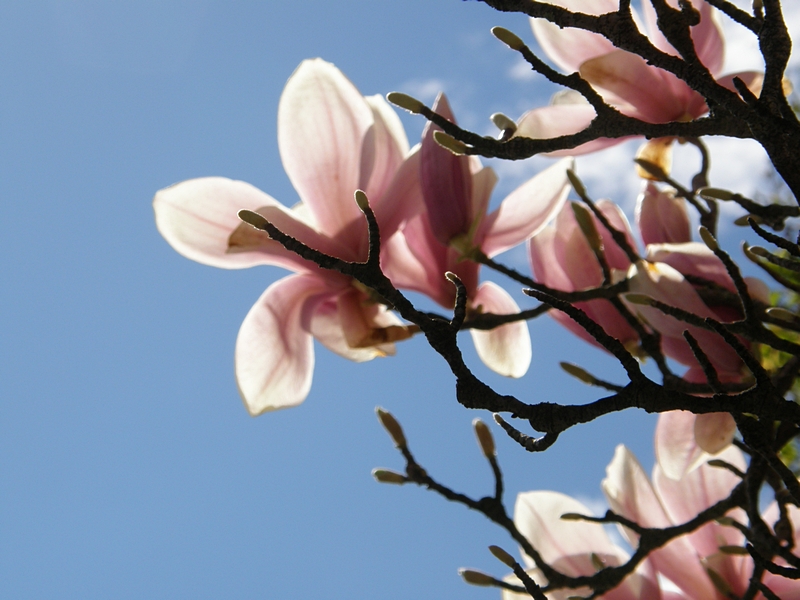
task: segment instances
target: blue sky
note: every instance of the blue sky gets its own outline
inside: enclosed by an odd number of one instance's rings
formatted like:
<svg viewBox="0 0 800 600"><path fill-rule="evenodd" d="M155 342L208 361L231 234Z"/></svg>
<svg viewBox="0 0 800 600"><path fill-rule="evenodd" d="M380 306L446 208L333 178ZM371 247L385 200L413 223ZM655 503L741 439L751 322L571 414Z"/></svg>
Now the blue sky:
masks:
<svg viewBox="0 0 800 600"><path fill-rule="evenodd" d="M524 75L515 56L488 33L499 24L531 39L526 18L497 14L478 2L407 0L278 3L213 1L127 2L43 0L0 4L0 245L0 347L0 582L7 598L395 598L452 596L493 599L497 592L463 585L455 571L464 565L503 575L507 570L485 550L490 543L516 550L508 537L478 516L418 488L379 485L369 476L372 467L402 468L402 462L372 412L380 404L398 416L421 463L443 482L478 497L491 491L490 473L474 442L470 421L478 415L457 405L446 365L419 339L401 344L396 357L355 365L318 348L313 390L303 406L252 419L240 403L233 376L233 346L241 319L266 286L282 274L272 267L231 272L192 263L173 251L156 232L150 203L156 190L183 179L216 174L250 182L291 206L297 200L278 157L275 126L278 99L285 81L303 58L320 56L334 63L366 94L403 90L428 100L444 87L462 124L490 133L489 114L500 110L515 118L529 106L544 104L553 90L539 78ZM545 455L527 455L494 428L507 481L509 510L518 491L550 488L588 499L600 498L599 482L618 442L627 444L650 469L654 417L630 411L567 433ZM531 324L535 360L528 376L517 383L492 376L476 359L467 335L463 344L474 370L499 389L529 401L585 402L599 396L560 372L558 361L569 360L619 382L622 370L545 318ZM496 200L545 163L529 161L504 168ZM631 182L598 183L608 195L638 186ZM424 123L404 114L410 140L417 139ZM525 268L519 252L508 260Z"/></svg>

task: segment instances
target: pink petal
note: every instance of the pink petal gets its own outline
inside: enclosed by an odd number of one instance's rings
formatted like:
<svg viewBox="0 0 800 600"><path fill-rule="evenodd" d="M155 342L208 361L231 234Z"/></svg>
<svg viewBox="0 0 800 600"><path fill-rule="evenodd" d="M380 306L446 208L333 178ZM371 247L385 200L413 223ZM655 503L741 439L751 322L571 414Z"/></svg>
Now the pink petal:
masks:
<svg viewBox="0 0 800 600"><path fill-rule="evenodd" d="M608 101L614 104L627 103L634 107L635 111L622 110L627 114L652 123L660 123L681 120L687 112L686 99L675 94L680 90L688 90L688 86L669 73L650 66L641 57L622 50L616 50L605 55L594 58L583 63L580 68L580 74L605 96Z"/></svg>
<svg viewBox="0 0 800 600"><path fill-rule="evenodd" d="M616 450L614 458L607 468L607 477L601 483L612 510L646 527L655 527L662 528L673 524L666 513L663 506L652 485L636 459L625 447L620 445ZM696 552L686 537L680 537L650 555L650 559L657 570L661 572L691 597L702 598L716 598L713 586L702 567ZM622 527L623 532L632 544L636 545L636 536Z"/></svg>
<svg viewBox="0 0 800 600"><path fill-rule="evenodd" d="M312 337L304 325L307 305L313 297L331 291L322 279L309 274L289 276L274 283L266 290L245 317L237 337L235 355L235 369L238 386L248 411L254 416L264 412L297 405L303 401L309 392L313 373L314 359Z"/></svg>
<svg viewBox="0 0 800 600"><path fill-rule="evenodd" d="M657 243L684 243L691 241L690 225L685 200L676 196L670 191L662 191L651 182L647 182L637 200L636 221L643 240L646 245Z"/></svg>
<svg viewBox="0 0 800 600"><path fill-rule="evenodd" d="M575 104L569 103L552 105L535 109L527 112L519 119L514 137L524 137L534 139L552 139L577 133L587 128L596 116L594 109L587 103ZM553 152L549 156L568 156L589 153L620 143L624 139L615 139L601 138L568 150Z"/></svg>
<svg viewBox="0 0 800 600"><path fill-rule="evenodd" d="M696 415L687 411L670 411L659 415L655 435L655 450L657 462L665 476L675 480L680 479L710 457L697 444L694 432L694 426Z"/></svg>
<svg viewBox="0 0 800 600"><path fill-rule="evenodd" d="M733 283L722 262L705 244L698 242L687 242L689 243L663 244L650 244L647 249L647 260L667 264L682 274L691 275L709 280L732 291L736 291Z"/></svg>
<svg viewBox="0 0 800 600"><path fill-rule="evenodd" d="M273 198L248 183L216 177L210 177L185 181L163 189L156 193L153 203L157 228L172 247L185 257L209 265L224 268L243 268L261 264L270 264L284 266L292 262L289 253L265 234L259 235L257 231L250 227L257 238L247 251L230 251L229 238L242 223L237 212L242 209L256 210L266 206L281 206Z"/></svg>
<svg viewBox="0 0 800 600"><path fill-rule="evenodd" d="M400 325L400 321L384 307L368 303L364 293L351 287L317 304L313 309L309 324L309 330L318 341L337 354L355 362L363 362L395 353L394 345L390 343L364 345L374 328Z"/></svg>
<svg viewBox="0 0 800 600"><path fill-rule="evenodd" d="M472 199L470 213L473 217L469 232L473 236L471 242L476 245L480 245L479 241L483 238L481 231L485 230L486 226L486 217L492 192L498 180L496 173L491 167L486 167L482 166L478 157L472 155L471 160L472 182Z"/></svg>
<svg viewBox="0 0 800 600"><path fill-rule="evenodd" d="M472 201L472 177L469 156L456 156L448 150L440 146L433 138L434 132L441 129L429 121L424 130L421 149L421 187L431 229L437 240L446 245L455 237L468 232L475 215L471 215ZM452 122L456 122L444 94L440 94L432 109Z"/></svg>
<svg viewBox="0 0 800 600"><path fill-rule="evenodd" d="M566 175L566 170L574 167L574 161L570 159L562 159L523 184L506 197L500 206L484 220L485 233L482 234L482 250L491 257L519 244L539 232L563 205L570 187Z"/></svg>
<svg viewBox="0 0 800 600"><path fill-rule="evenodd" d="M320 59L305 60L288 80L279 104L278 119L278 142L284 168L303 202L308 206L318 229L333 238L351 222L364 219L354 201L353 196L360 183L362 142L373 121L373 112L368 103L353 85L335 66Z"/></svg>
<svg viewBox="0 0 800 600"><path fill-rule="evenodd" d="M365 98L373 113L373 122L365 136L361 153L360 180L359 188L366 193L373 208L379 204L384 193L391 183L394 176L409 151L409 147L405 132L398 116L381 95L377 95Z"/></svg>
<svg viewBox="0 0 800 600"><path fill-rule="evenodd" d="M705 451L713 455L718 453L729 446L733 440L737 429L735 421L729 413L710 413L697 415L694 426L694 433L698 446Z"/></svg>
<svg viewBox="0 0 800 600"><path fill-rule="evenodd" d="M514 522L518 529L531 543L548 563L559 561L564 573L575 575L594 574L595 568L587 573L587 560L591 553L625 558L625 553L611 542L601 525L578 521L565 520L560 518L563 514L572 513L591 515L591 511L579 501L561 493L549 491L536 491L518 494L514 512ZM534 566L533 562L526 556L522 556L529 566Z"/></svg>
<svg viewBox="0 0 800 600"><path fill-rule="evenodd" d="M389 186L377 202L373 203L370 197L370 202L379 224L382 237L388 238L401 228L403 223L424 211L420 175L420 165L421 157L418 145L398 168Z"/></svg>
<svg viewBox="0 0 800 600"><path fill-rule="evenodd" d="M532 19L531 24L533 32L541 48L554 63L567 72L574 72L578 70L580 64L591 58L605 54L615 49L612 43L602 36L591 32L575 28L561 28L544 19ZM618 11L618 0L594 0L590 3L573 0L549 0L548 3L587 14L598 15Z"/></svg>
<svg viewBox="0 0 800 600"><path fill-rule="evenodd" d="M504 376L519 378L526 373L530 365L532 354L529 330L526 322L522 321L509 324L486 331L471 329L470 331L479 357L490 369ZM519 307L505 290L491 282L485 282L479 288L474 297L469 299L472 310L479 309L483 312L498 314L514 314L519 312Z"/></svg>

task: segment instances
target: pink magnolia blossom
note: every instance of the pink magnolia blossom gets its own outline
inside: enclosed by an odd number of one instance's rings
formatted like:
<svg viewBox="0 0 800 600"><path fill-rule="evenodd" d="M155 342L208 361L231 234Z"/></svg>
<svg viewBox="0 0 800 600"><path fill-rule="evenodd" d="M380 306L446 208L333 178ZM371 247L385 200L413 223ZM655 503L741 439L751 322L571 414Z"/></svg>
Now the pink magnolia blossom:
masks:
<svg viewBox="0 0 800 600"><path fill-rule="evenodd" d="M565 159L529 180L514 191L493 212L488 212L490 195L497 179L493 169L481 166L477 157L456 156L436 143L432 134L439 128L429 123L424 132L421 146L408 160L419 165L415 182L409 184L409 193L417 193L410 188L415 183L426 208L403 225L402 234L389 241L392 252L385 265L385 270L395 285L425 294L446 308L453 308L456 288L443 276L448 271L456 273L467 288L469 313L489 312L497 314L514 314L520 309L508 293L492 282L479 283L479 264L469 258L476 249L491 257L523 242L541 228L563 203L568 189L566 170L572 162ZM531 358L530 336L525 322L515 322L488 331L470 330L477 352L484 363L499 374L520 378L528 369ZM454 118L444 95L439 95L434 106L435 111L454 122Z"/></svg>
<svg viewBox="0 0 800 600"><path fill-rule="evenodd" d="M577 72L597 90L606 102L626 115L651 123L664 123L697 119L709 111L702 96L673 74L649 65L642 57L614 47L610 41L595 33L573 28L561 28L543 19L531 19L533 31L542 49L555 64L567 72ZM574 91L559 96L551 106L535 109L523 115L519 120L516 136L544 139L575 133L585 129L595 117L595 112L585 99ZM715 10L705 0L691 0L700 15L700 23L691 30L697 56L721 85L733 90L733 77L739 77L757 94L760 88L761 75L754 72L745 72L719 77L724 61L724 41ZM654 46L666 54L678 55L657 27L655 11L650 2L644 1L644 25L634 12L634 18L640 30L645 32ZM548 0L548 2L574 11L597 15L618 11L618 0ZM599 139L571 150L572 154L590 152L623 141L619 139ZM671 6L677 6L677 0L670 0Z"/></svg>
<svg viewBox="0 0 800 600"><path fill-rule="evenodd" d="M602 485L612 510L644 527L662 528L684 523L715 503L727 497L740 480L727 469L712 467L705 463L677 480L667 477L658 462L649 480L637 460L625 447L620 445L607 469L607 476ZM744 537L737 529L711 522L691 533L676 539L650 554L649 558L657 571L667 578L691 600L722 600L727 597L722 586L739 598L747 588L753 565L751 557L720 552L721 546L744 546ZM762 581L782 600L800 600L800 586L788 579L766 573ZM737 448L730 446L719 457L743 471L747 468L744 459ZM790 505L788 509L796 538L800 533L800 509ZM771 527L778 519L777 507L774 502L764 513L763 520ZM746 523L746 515L740 508L726 514L740 522ZM628 541L635 547L638 537L628 529L620 528ZM714 572L716 584L708 572Z"/></svg>
<svg viewBox="0 0 800 600"><path fill-rule="evenodd" d="M518 529L541 555L545 562L564 575L575 577L595 574L601 566L617 566L626 562L630 555L612 542L601 524L561 519L562 515L570 513L592 516L591 510L578 501L561 493L550 491L533 491L519 494L515 505L514 522ZM679 596L672 593L665 593L660 589L657 575L649 560L645 560L639 567L618 586L601 597L606 600L678 600ZM588 588L570 589L565 588L549 593L548 598L555 600L563 600L576 596L588 596L591 592ZM546 585L547 579L524 552L523 560L530 575L539 585ZM503 590L503 600L518 600L530 596ZM519 585L519 580L513 575L506 578L509 583Z"/></svg>
<svg viewBox="0 0 800 600"><path fill-rule="evenodd" d="M393 353L392 342L410 335L397 318L344 275L322 269L286 250L265 233L241 222L236 215L241 208L258 212L284 232L315 249L349 261L366 259L368 243L365 220L354 202L354 191L365 190L386 237L395 232L406 217L422 207L407 200L405 168L408 143L398 116L380 96L364 98L333 64L317 59L304 61L289 79L280 100L278 118L278 141L283 165L302 202L290 210L248 183L219 178L189 180L158 191L153 202L158 230L179 253L199 262L223 268L242 268L257 265L278 265L296 273L270 285L246 316L236 341L235 368L237 383L247 409L253 415L302 403L310 389L314 364L313 337L337 354L358 362Z"/></svg>

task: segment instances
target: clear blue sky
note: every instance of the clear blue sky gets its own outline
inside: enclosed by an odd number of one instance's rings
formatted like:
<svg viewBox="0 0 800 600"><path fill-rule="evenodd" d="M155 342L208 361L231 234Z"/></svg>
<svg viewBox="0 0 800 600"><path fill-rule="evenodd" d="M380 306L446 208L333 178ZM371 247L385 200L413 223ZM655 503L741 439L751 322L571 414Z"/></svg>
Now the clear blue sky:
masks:
<svg viewBox="0 0 800 600"><path fill-rule="evenodd" d="M269 268L229 272L191 263L172 250L155 230L150 200L157 189L187 178L217 174L250 182L289 205L297 201L278 158L275 127L277 104L284 82L303 58L319 56L335 63L366 95L401 90L429 99L443 86L462 122L488 134L492 111L516 117L527 107L545 103L552 90L537 78L521 77L515 56L488 33L492 25L503 25L530 39L526 18L497 14L482 4L455 0L261 2L41 0L0 4L0 282L0 598L497 598L497 592L463 585L455 570L466 565L504 576L506 569L485 550L490 543L516 551L511 539L476 515L418 488L378 485L369 475L374 466L400 469L403 463L372 413L380 404L398 416L421 463L441 481L477 497L491 492L489 469L476 447L469 423L476 415L455 403L453 380L442 361L419 339L399 345L397 357L356 365L318 348L313 390L301 407L251 419L240 402L233 377L233 345L240 321L265 287L282 273ZM553 489L590 499L601 497L599 483L616 444L624 441L651 468L653 417L631 411L567 433L544 455L527 455L493 426L508 479L508 508L519 490ZM493 377L477 360L465 335L468 358L482 378L526 401L586 402L599 396L559 371L558 360L571 360L618 382L622 375L614 363L544 318L531 324L535 360L528 376L517 383ZM404 115L412 144L424 123ZM541 163L526 164L501 172L532 175ZM506 180L495 200L514 186ZM525 268L518 252L508 259Z"/></svg>

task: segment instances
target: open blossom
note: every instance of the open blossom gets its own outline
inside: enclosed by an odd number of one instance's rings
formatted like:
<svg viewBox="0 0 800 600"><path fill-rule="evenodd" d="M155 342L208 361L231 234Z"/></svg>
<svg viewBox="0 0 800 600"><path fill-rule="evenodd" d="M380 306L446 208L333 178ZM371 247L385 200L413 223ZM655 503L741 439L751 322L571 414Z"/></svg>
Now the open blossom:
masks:
<svg viewBox="0 0 800 600"><path fill-rule="evenodd" d="M575 520L565 520L560 517L568 513L593 516L590 510L580 502L566 495L551 491L534 491L519 494L515 505L514 522L518 529L540 554L545 562L561 573L572 577L592 575L604 566L617 566L625 563L629 558L629 554L611 541L602 525ZM662 593L657 576L649 560L645 561L616 588L600 597L606 600L676 600L677 596ZM548 594L548 598L555 600L564 600L570 597L587 597L591 592L588 588L570 589L564 588ZM524 552L523 558L529 574L540 585L547 585L547 579ZM518 600L530 596L503 590L503 600ZM519 580L514 576L508 576L505 581L519 586Z"/></svg>
<svg viewBox="0 0 800 600"><path fill-rule="evenodd" d="M726 469L703 464L676 480L666 476L660 464L655 465L651 480L647 477L637 460L624 446L618 446L614 458L607 468L607 476L602 485L612 510L644 527L662 528L682 524L710 506L727 497L741 479ZM754 561L748 556L720 552L722 546L744 546L744 536L739 530L713 521L653 552L649 557L656 570L678 587L690 600L722 600L727 597L741 597L748 586ZM800 587L794 581L766 572L762 581L782 600L800 600ZM738 448L730 446L718 457L743 471L747 468L744 459ZM774 526L780 514L774 502L761 516L769 527ZM788 509L796 540L800 532L800 510L789 504ZM727 514L740 522L747 523L746 515L740 508ZM623 534L635 548L638 536L622 527Z"/></svg>
<svg viewBox="0 0 800 600"><path fill-rule="evenodd" d="M539 44L550 59L565 72L577 72L597 90L606 102L626 115L651 123L664 123L697 119L709 111L702 96L673 74L648 64L644 58L617 48L607 39L597 34L576 28L561 28L543 19L531 19L532 27ZM515 136L545 139L575 133L585 129L595 117L594 109L576 91L558 95L551 106L535 109L521 116ZM724 59L724 40L715 10L704 0L692 0L692 4L699 12L700 20L691 33L697 55L718 83L732 90L734 76L739 78L758 93L762 75L755 72L743 72L720 77ZM658 50L673 55L678 54L657 27L655 11L651 3L645 0L642 4L644 15L644 25L634 11L635 22ZM574 11L597 15L619 10L619 0L547 0L552 3ZM581 146L570 153L591 152L623 140L599 139ZM678 1L669 1L674 8Z"/></svg>
<svg viewBox="0 0 800 600"><path fill-rule="evenodd" d="M632 264L597 219L592 217L603 244L605 256L615 282L627 278L630 292L645 295L703 318L710 317L722 322L731 322L741 318L741 309L704 300L686 276L700 277L735 294L735 287L724 265L705 244L690 241L689 220L683 200L647 181L637 203L637 225L647 250L645 258ZM571 206L567 203L552 224L530 240L530 259L536 279L548 286L565 291L576 291L600 286L603 282L603 272L575 218ZM742 360L730 345L716 333L687 324L650 306L627 303L630 310L661 335L661 348L665 355L689 367L684 377L688 382L706 383L706 377L682 333L688 330L710 360L721 382L738 382L748 375ZM667 473L677 478L707 453L715 454L730 444L736 429L733 419L727 412L691 416L695 423L696 445L667 460L669 449L663 450ZM635 344L639 337L608 301L599 299L575 304L609 334L628 345ZM635 247L627 220L617 206L607 201L600 201L597 206L614 227L625 234L631 247ZM553 318L587 341L594 341L581 327L561 313L553 312ZM750 291L758 297L765 293L761 281L747 279Z"/></svg>
<svg viewBox="0 0 800 600"><path fill-rule="evenodd" d="M156 223L162 235L178 252L198 262L224 268L242 268L257 265L278 265L296 273L269 286L246 316L236 341L235 364L237 384L250 414L296 405L304 400L310 389L314 364L313 337L335 353L357 362L394 352L392 343L409 335L398 319L346 276L320 268L285 249L265 233L239 221L237 214L242 208L258 212L285 233L319 251L350 261L365 261L368 251L367 225L354 200L355 189L365 190L385 235L390 236L406 217L405 211L417 212L421 206L397 201L406 198L403 162L408 151L408 143L398 116L380 96L364 98L336 67L319 59L304 61L288 80L280 101L278 117L278 142L283 165L302 202L290 210L248 183L220 178L207 178L185 181L157 192L154 201Z"/></svg>
<svg viewBox="0 0 800 600"><path fill-rule="evenodd" d="M466 287L468 299L468 313L487 312L498 314L513 314L520 310L508 293L492 282L479 283L479 264L470 259L470 254L477 250L491 257L523 242L543 227L566 198L568 187L566 170L571 163L566 158L529 180L514 191L493 212L488 212L490 196L497 179L493 169L481 165L477 157L456 156L436 143L432 135L439 128L430 123L426 127L420 147L407 162L417 162L416 183L426 209L405 223L401 235L388 242L392 252L385 265L386 272L397 286L423 293L445 307L452 308L455 298L455 288L443 275L449 271L457 274ZM526 322L515 322L488 331L470 330L477 352L484 363L499 374L519 378L527 371L531 358L530 338ZM434 106L436 112L455 123L454 118L444 95L439 95Z"/></svg>
<svg viewBox="0 0 800 600"><path fill-rule="evenodd" d="M721 552L723 546L744 546L744 536L738 529L712 521L690 533L679 537L652 552L622 584L601 597L607 599L723 600L727 597L741 597L748 586L753 567L751 556ZM677 480L667 477L658 461L649 479L633 454L620 444L607 468L602 488L612 511L646 528L666 528L685 523L707 508L726 498L741 480L729 470L704 464ZM628 559L628 553L611 542L601 524L559 518L569 513L591 516L591 512L577 500L556 492L538 491L519 494L516 502L514 520L516 526L549 565L568 576L593 575L601 565L610 566L621 564ZM787 578L765 572L763 581L781 600L800 600L800 585ZM730 446L720 455L721 459L743 471L747 468L742 452ZM790 504L786 507L795 539L800 539L800 509ZM763 513L762 518L768 527L774 527L779 518L778 505L773 502ZM561 590L548 594L549 598L561 600L573 596L588 596L589 590ZM546 584L547 580L529 557L523 555L529 573L538 584ZM638 536L625 527L620 527L621 532L634 549L638 544ZM726 515L746 525L747 516L742 509L734 509ZM504 591L504 600L528 597ZM520 584L515 576L506 579L509 583Z"/></svg>

